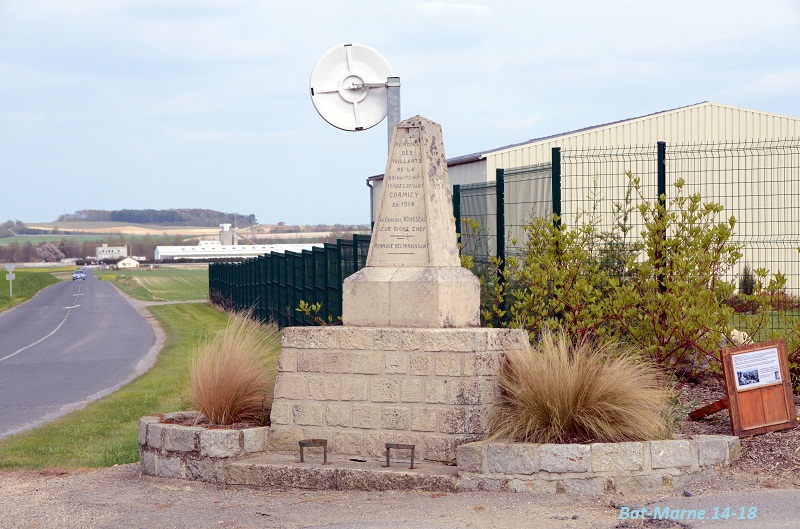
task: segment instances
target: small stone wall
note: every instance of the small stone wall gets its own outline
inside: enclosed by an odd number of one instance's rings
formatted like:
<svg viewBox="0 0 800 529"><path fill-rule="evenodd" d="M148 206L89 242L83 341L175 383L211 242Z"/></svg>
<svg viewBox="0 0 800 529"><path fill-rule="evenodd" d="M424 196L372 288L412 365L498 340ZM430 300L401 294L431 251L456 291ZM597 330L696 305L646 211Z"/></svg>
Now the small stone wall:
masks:
<svg viewBox="0 0 800 529"><path fill-rule="evenodd" d="M699 435L689 439L615 443L575 444L540 444L475 442L458 446L457 455L461 490L473 491L540 492L546 493L599 494L610 491L627 492L686 486L695 478L701 477L718 465L728 465L741 456L739 437L716 435Z"/></svg>
<svg viewBox="0 0 800 529"><path fill-rule="evenodd" d="M226 429L214 429L196 426L185 426L165 422L197 417L199 412L179 412L170 414L142 417L139 422L138 439L140 450L140 465L143 474L171 478L176 478L224 484L226 467L235 458L249 454L264 452L268 431L268 427L252 428L238 430Z"/></svg>
<svg viewBox="0 0 800 529"><path fill-rule="evenodd" d="M498 391L496 378L503 352L527 347L527 336L521 330L473 328L452 329L385 328L331 326L327 327L290 327L283 330L282 347L271 415L270 448L274 450L296 450L298 440L309 438L327 438L329 453L378 458L385 457L385 443L415 444L417 459L454 463L457 445L483 438L486 433L486 414ZM402 451L399 457L409 457Z"/></svg>
<svg viewBox="0 0 800 529"><path fill-rule="evenodd" d="M412 472L403 465L393 465L390 470L377 461L357 463L339 457L331 466L319 464L319 452L306 465L298 462L298 447L283 453L265 451L268 431L267 427L238 430L214 429L176 424L168 421L196 417L197 411L142 417L139 424L140 466L144 475L218 483L257 486L283 486L313 489L471 491L528 492L540 493L597 494L616 491L624 493L687 487L695 480L712 475L715 467L730 464L741 456L739 438L732 436L696 436L691 439L618 443L572 444L538 444L474 442L457 447L457 467L427 463Z"/></svg>

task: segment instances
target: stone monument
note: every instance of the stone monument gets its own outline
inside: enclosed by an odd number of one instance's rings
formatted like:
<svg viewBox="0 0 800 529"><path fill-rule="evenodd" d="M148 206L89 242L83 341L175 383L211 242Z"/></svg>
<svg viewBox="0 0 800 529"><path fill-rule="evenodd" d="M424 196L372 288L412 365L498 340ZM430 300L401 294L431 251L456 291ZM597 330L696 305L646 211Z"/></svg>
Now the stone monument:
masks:
<svg viewBox="0 0 800 529"><path fill-rule="evenodd" d="M496 374L504 351L527 347L527 335L521 330L479 328L479 282L473 274L460 266L452 208L452 200L440 125L418 116L396 124L366 267L345 280L343 287L343 326L284 328L269 438L271 450L297 450L300 439L326 438L329 453L374 458L385 458L387 443L414 444L417 458L453 463L458 445L482 438L486 432L486 413L497 394Z"/></svg>

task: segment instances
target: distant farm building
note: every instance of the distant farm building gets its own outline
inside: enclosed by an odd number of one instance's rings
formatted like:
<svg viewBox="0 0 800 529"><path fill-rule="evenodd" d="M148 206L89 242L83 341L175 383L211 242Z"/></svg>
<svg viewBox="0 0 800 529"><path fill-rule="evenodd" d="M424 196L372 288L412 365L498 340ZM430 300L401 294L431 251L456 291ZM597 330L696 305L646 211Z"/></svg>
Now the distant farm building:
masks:
<svg viewBox="0 0 800 529"><path fill-rule="evenodd" d="M230 229L231 224L221 224L220 227L221 228L219 236L220 238L220 243L224 246L234 246L238 245L238 237L235 231Z"/></svg>
<svg viewBox="0 0 800 529"><path fill-rule="evenodd" d="M137 268L140 266L139 262L131 257L126 257L117 263L117 268L122 269Z"/></svg>
<svg viewBox="0 0 800 529"><path fill-rule="evenodd" d="M101 247L97 247L95 256L97 260L113 260L128 257L128 251L126 246L116 247L110 247L104 243Z"/></svg>

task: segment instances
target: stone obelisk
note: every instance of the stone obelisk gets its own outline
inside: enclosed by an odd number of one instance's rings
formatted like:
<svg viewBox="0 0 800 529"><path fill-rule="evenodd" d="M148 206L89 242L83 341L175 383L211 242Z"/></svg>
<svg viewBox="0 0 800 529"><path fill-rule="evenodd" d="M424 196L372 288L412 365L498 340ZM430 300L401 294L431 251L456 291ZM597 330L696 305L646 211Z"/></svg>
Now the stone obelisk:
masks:
<svg viewBox="0 0 800 529"><path fill-rule="evenodd" d="M452 198L440 125L420 116L397 123L393 136L370 246L366 267L346 279L343 286L343 323L347 326L441 328L475 327L479 325L479 283L474 274L460 266L452 206Z"/></svg>

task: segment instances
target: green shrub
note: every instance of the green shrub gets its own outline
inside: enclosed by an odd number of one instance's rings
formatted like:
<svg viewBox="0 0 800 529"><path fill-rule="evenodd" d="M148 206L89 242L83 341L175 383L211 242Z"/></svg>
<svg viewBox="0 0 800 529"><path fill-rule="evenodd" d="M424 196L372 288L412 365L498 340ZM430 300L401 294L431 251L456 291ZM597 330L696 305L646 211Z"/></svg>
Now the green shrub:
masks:
<svg viewBox="0 0 800 529"><path fill-rule="evenodd" d="M739 277L739 282L738 286L740 294L745 295L751 295L755 292L756 282L755 276L753 273L752 269L749 264L745 264L742 272Z"/></svg>
<svg viewBox="0 0 800 529"><path fill-rule="evenodd" d="M568 335L580 338L611 339L627 343L646 356L687 376L693 376L703 370L719 371L718 355L721 337L730 335L733 308L727 303L736 287L724 275L741 257L740 246L731 241L736 219L722 217L723 207L713 202L703 202L699 194L686 194L683 180L676 182L674 196L664 203L645 200L638 178L627 172L630 184L624 201L614 206L612 227L606 232L599 230L595 211L581 212L572 227L543 218L534 219L525 226L527 239L521 255L508 258L501 276L505 281L481 282L490 287L483 310L484 320L488 325L504 325L526 329L532 339L543 331L562 327ZM642 228L639 239L632 236L632 215L638 214ZM496 259L493 263L495 274L501 275L499 263Z"/></svg>
<svg viewBox="0 0 800 529"><path fill-rule="evenodd" d="M609 269L604 268L594 248L598 241L598 234L595 227L589 223L568 229L565 225L557 226L549 219L539 218L524 227L527 239L522 256L509 258L506 264L506 278L509 319L511 326L518 326L527 330L534 337L544 330L554 330L561 326L572 336L579 337L614 335L616 327L613 321L614 315L609 306L610 297L619 286L619 281Z"/></svg>
<svg viewBox="0 0 800 529"><path fill-rule="evenodd" d="M263 421L271 408L280 346L280 333L275 325L263 325L251 319L248 314L232 313L225 329L220 333L204 340L196 348L190 371L190 388L192 404L213 424L226 425L243 420L254 419Z"/></svg>
<svg viewBox="0 0 800 529"><path fill-rule="evenodd" d="M684 194L682 178L675 185L675 196L664 205L643 200L638 179L630 175L641 199L638 207L644 225L642 258L630 259L628 265L636 279L622 286L617 316L625 329L627 339L659 362L676 367L681 373L690 376L709 366L717 372L719 367L719 345L721 337L729 334L733 311L726 302L734 292L734 284L723 279L726 273L741 257L740 245L730 242L736 221L733 217L722 219L723 207L715 202L703 202L699 194Z"/></svg>
<svg viewBox="0 0 800 529"><path fill-rule="evenodd" d="M795 393L800 394L800 317L784 314L781 322L783 326L782 331L779 336L773 336L773 338L785 338L786 349L790 379L792 385Z"/></svg>
<svg viewBox="0 0 800 529"><path fill-rule="evenodd" d="M596 347L587 340L571 342L560 329L555 334L545 329L536 345L527 351L514 351L507 354L499 376L502 396L493 407L489 419L491 438L515 442L562 443L614 442L672 438L674 420L671 393L654 366L629 353L619 351L611 342Z"/></svg>

